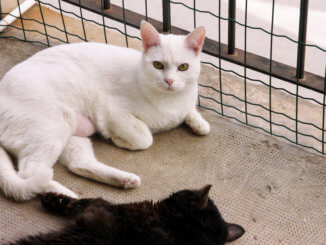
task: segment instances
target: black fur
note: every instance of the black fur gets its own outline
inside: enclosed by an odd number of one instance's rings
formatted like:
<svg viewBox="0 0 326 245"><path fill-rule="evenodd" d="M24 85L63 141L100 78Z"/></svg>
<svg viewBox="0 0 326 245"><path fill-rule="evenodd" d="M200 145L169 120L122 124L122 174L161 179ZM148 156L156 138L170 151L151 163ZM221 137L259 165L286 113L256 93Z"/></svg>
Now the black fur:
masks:
<svg viewBox="0 0 326 245"><path fill-rule="evenodd" d="M226 223L221 216L217 208L208 196L210 185L198 190L182 190L159 202L145 201L137 203L123 204L113 204L100 198L94 199L82 199L78 200L70 198L66 196L52 193L44 194L41 198L42 203L45 208L53 212L70 217L72 221L61 231L24 238L12 244L20 245L35 244L33 245L72 244L80 245L85 244L102 244L133 245L137 244L148 245L170 245L174 244L183 245L219 245L229 241L232 241L240 237L244 234L244 229L238 225Z"/></svg>

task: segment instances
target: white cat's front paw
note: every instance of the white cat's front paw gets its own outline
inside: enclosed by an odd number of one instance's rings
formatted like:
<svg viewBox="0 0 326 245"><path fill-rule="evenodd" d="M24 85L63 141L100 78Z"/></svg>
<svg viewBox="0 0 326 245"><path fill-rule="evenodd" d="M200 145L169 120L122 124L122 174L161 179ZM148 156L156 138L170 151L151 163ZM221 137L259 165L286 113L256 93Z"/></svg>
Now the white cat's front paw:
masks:
<svg viewBox="0 0 326 245"><path fill-rule="evenodd" d="M63 194L72 198L77 199L78 197L78 195L72 191L68 189L66 190L61 192L61 194Z"/></svg>
<svg viewBox="0 0 326 245"><path fill-rule="evenodd" d="M189 125L196 134L201 135L207 135L210 131L210 126L208 122L204 120L199 121L201 122L188 122Z"/></svg>
<svg viewBox="0 0 326 245"><path fill-rule="evenodd" d="M196 128L193 128L194 132L198 134L199 135L205 135L209 134L210 130L210 126L208 122L203 120Z"/></svg>
<svg viewBox="0 0 326 245"><path fill-rule="evenodd" d="M74 192L58 183L58 182L51 180L47 186L46 185L43 191L45 193L49 192L53 192L58 194L62 194L68 196L72 198L78 198L78 195L74 193Z"/></svg>
<svg viewBox="0 0 326 245"><path fill-rule="evenodd" d="M207 135L210 131L210 126L208 122L204 119L203 118L197 110L193 110L186 116L184 122L191 127L194 132L199 135Z"/></svg>
<svg viewBox="0 0 326 245"><path fill-rule="evenodd" d="M141 181L140 177L134 174L130 174L129 176L122 179L120 183L120 187L127 189L134 188L140 185Z"/></svg>
<svg viewBox="0 0 326 245"><path fill-rule="evenodd" d="M115 144L120 147L123 148L131 150L144 150L148 148L152 145L153 140L151 134L149 137L141 136L138 141L137 141L132 144L127 141L122 139L122 138L115 136L111 137L111 139L114 143Z"/></svg>

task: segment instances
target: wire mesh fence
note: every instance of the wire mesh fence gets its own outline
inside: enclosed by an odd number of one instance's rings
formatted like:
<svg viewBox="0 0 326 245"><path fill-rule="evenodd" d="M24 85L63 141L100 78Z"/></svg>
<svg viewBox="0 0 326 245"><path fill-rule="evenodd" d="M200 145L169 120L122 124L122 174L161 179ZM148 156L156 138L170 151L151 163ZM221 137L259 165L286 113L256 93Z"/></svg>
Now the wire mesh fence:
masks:
<svg viewBox="0 0 326 245"><path fill-rule="evenodd" d="M136 11L126 6L125 0L121 0L118 5L106 0L36 0L16 1L0 0L0 14L3 18L7 16L17 18L14 22L0 21L0 28L8 28L0 33L0 38L11 38L48 46L52 46L61 43L67 43L85 41L96 41L139 48L139 35L135 29L139 29L140 22L143 18L153 24L159 31L180 34L187 34L191 29L181 28L174 24L175 11L181 12L191 11L191 15L184 21L190 23L193 29L200 25L202 16L209 16L213 22L206 29L217 29L217 35L206 39L203 51L207 55L203 57L202 63L210 68L206 72L213 75L200 80L200 93L198 97L198 105L203 108L245 124L309 149L325 154L325 113L326 75L325 62L322 66L324 70L316 74L305 70L305 48L310 47L322 57L326 58L326 50L321 46L306 42L308 0L301 0L298 10L300 18L297 39L275 32L275 0L271 2L269 29L258 26L248 24L248 0L244 0L244 17L242 22L236 18L237 8L235 0L230 0L226 3L228 16L222 16L222 0L217 2L217 10L213 12L208 5L205 9L198 7L199 1L194 0L184 1L160 1L162 11L160 15L153 16L149 14L149 5L154 3L146 0L137 2L142 7L142 11ZM276 48L275 43L276 38L281 39L296 45L297 49L296 65L292 66L275 60L273 55ZM248 31L258 31L268 38L267 55L263 56L248 50L249 40ZM236 32L239 28L243 28L242 48L237 48L236 37ZM33 6L31 11L23 13L27 1ZM117 33L122 37L115 43L113 33ZM222 30L226 24L227 30ZM10 12L17 7L16 11Z"/></svg>

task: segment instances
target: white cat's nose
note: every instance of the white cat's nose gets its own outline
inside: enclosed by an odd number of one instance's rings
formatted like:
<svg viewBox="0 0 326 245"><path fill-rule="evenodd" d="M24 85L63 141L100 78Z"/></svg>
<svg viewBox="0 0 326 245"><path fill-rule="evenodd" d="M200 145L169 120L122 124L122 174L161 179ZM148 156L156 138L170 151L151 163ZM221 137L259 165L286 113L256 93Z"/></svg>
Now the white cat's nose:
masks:
<svg viewBox="0 0 326 245"><path fill-rule="evenodd" d="M165 81L169 86L170 87L173 83L174 81L171 79L165 79Z"/></svg>

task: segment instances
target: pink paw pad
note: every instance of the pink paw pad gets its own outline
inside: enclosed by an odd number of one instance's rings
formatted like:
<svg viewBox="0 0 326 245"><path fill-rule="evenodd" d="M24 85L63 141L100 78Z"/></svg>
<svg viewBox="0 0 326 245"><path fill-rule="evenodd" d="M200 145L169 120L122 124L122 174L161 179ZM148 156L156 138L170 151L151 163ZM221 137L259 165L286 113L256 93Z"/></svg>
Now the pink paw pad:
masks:
<svg viewBox="0 0 326 245"><path fill-rule="evenodd" d="M133 180L132 182L131 180L131 185L135 186L136 185L138 184L137 180Z"/></svg>
<svg viewBox="0 0 326 245"><path fill-rule="evenodd" d="M125 188L133 188L139 185L139 180L135 179L134 180L131 176L130 178L126 178L122 179L119 185L120 187Z"/></svg>
<svg viewBox="0 0 326 245"><path fill-rule="evenodd" d="M129 182L129 178L125 178L124 180L123 178L123 183L125 184Z"/></svg>

